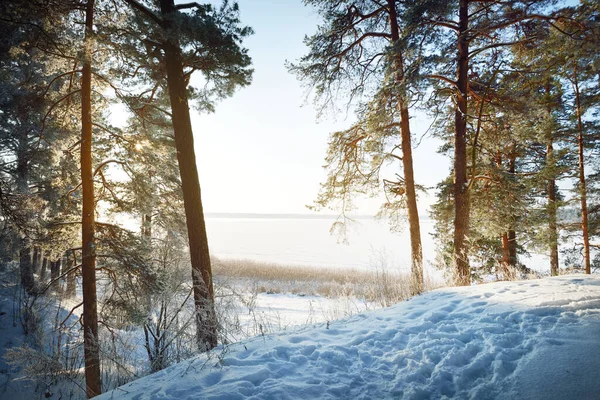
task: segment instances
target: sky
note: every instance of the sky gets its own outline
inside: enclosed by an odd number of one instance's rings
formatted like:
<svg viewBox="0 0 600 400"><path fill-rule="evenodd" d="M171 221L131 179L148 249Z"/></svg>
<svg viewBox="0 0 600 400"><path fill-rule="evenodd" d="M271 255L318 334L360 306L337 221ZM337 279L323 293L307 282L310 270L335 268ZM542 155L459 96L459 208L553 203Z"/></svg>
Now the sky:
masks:
<svg viewBox="0 0 600 400"><path fill-rule="evenodd" d="M349 127L353 120L352 114L328 115L317 120L317 111L303 86L285 67L285 61L296 61L309 50L303 43L304 37L315 32L320 19L317 13L299 0L271 1L267 0L240 0L239 4L242 23L253 27L255 34L243 41L253 61L254 75L250 86L237 91L234 96L217 104L215 113L202 114L192 109L192 120L203 203L205 212L251 213L311 213L305 206L312 204L326 175L323 167L329 132ZM449 160L435 151L440 143L426 136L414 153L416 182L431 187L444 178L449 172ZM376 214L381 199L358 200L357 214ZM410 119L415 139L421 137L431 123L423 116ZM434 197L422 195L419 201L420 212L423 217Z"/></svg>

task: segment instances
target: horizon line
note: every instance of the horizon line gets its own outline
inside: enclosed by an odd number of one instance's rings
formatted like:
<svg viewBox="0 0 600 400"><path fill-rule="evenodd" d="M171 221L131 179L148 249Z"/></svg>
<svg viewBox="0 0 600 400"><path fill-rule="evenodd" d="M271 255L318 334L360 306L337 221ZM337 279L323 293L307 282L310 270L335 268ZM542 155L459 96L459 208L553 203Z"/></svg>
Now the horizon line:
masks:
<svg viewBox="0 0 600 400"><path fill-rule="evenodd" d="M279 219L336 219L340 218L340 214L323 214L301 213L266 213L244 212L206 212L204 217L211 218L245 218L252 219L250 218L264 219L268 218ZM346 217L350 220L355 219L376 219L376 215L360 214L358 215L353 215ZM422 220L428 220L429 216L418 218Z"/></svg>

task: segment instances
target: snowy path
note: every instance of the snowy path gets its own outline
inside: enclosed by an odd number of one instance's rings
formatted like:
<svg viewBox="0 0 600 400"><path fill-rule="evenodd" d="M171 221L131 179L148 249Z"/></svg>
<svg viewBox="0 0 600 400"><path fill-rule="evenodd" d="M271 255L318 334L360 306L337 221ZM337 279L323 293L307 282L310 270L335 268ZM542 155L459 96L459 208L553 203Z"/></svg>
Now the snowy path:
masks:
<svg viewBox="0 0 600 400"><path fill-rule="evenodd" d="M210 359L199 357L131 383L104 395L102 399L318 399L393 398L420 399L440 398L507 399L600 399L600 379L596 379L600 367L600 277L573 275L534 281L505 282L462 288L441 289L386 309L358 315L345 320L304 328L294 332L258 338L220 350Z"/></svg>

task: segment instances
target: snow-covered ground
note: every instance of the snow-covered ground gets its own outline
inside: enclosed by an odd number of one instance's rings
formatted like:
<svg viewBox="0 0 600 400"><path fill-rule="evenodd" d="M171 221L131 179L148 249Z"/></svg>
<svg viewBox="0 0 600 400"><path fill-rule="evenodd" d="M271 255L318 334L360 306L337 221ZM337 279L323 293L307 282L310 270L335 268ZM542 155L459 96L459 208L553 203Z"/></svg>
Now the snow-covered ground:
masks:
<svg viewBox="0 0 600 400"><path fill-rule="evenodd" d="M391 398L424 399L437 398L514 399L600 399L600 276L569 275L532 281L502 282L469 287L440 289L385 309L356 315L344 320L316 323L290 332L261 336L245 342L217 349L208 356L199 356L104 394L100 399L318 399Z"/></svg>
<svg viewBox="0 0 600 400"><path fill-rule="evenodd" d="M296 328L300 326L336 320L365 311L370 307L375 308L376 306L352 297L345 297L329 298L318 296L307 296L284 293L273 294L263 293L258 293L256 300L256 305L251 314L239 315L240 321L248 332L258 324L267 332L277 332Z"/></svg>

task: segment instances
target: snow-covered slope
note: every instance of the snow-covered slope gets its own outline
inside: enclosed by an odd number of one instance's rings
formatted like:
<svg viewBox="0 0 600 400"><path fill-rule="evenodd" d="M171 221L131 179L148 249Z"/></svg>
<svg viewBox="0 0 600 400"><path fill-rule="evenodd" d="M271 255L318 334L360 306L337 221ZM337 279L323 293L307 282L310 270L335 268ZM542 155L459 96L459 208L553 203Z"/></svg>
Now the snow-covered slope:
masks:
<svg viewBox="0 0 600 400"><path fill-rule="evenodd" d="M417 399L443 398L570 399L600 399L600 276L571 275L533 281L503 282L470 287L437 290L384 310L357 315L348 319L301 329L292 333L271 335L219 349L208 358L201 356L131 383L104 395L99 399L327 399L331 398L348 399L398 398Z"/></svg>

